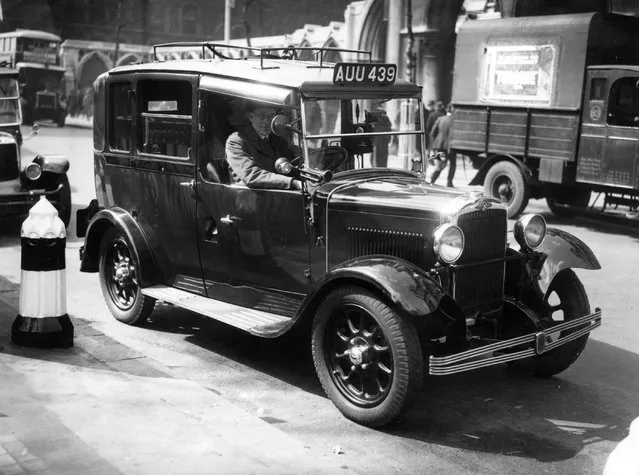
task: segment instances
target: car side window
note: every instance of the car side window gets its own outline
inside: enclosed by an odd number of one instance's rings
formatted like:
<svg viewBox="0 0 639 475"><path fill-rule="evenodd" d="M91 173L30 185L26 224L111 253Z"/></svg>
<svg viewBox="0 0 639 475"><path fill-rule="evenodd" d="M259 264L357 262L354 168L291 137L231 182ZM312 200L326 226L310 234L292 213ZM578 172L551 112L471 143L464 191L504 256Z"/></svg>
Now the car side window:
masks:
<svg viewBox="0 0 639 475"><path fill-rule="evenodd" d="M198 140L199 144L198 163L203 175L207 181L225 184L230 183L230 173L228 164L226 160L225 149L226 140L236 129L232 119L234 115L233 98L218 94L201 92L199 104L206 110L201 118L204 122L199 124Z"/></svg>
<svg viewBox="0 0 639 475"><path fill-rule="evenodd" d="M126 82L114 82L110 84L110 104L111 112L110 116L109 139L108 141L110 149L116 151L128 152L131 150L132 138L132 123L131 102L129 99L129 91L131 87L130 83Z"/></svg>
<svg viewBox="0 0 639 475"><path fill-rule="evenodd" d="M183 159L188 159L192 140L192 87L190 82L183 80L161 80L150 79L139 81L138 86L140 101L140 112L138 146L138 153Z"/></svg>

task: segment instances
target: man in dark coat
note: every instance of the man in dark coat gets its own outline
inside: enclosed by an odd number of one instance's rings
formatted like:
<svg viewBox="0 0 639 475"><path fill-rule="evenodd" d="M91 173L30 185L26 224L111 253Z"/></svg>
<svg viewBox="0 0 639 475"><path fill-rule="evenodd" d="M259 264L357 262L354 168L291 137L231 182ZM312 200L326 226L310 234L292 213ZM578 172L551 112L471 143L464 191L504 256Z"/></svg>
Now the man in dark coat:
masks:
<svg viewBox="0 0 639 475"><path fill-rule="evenodd" d="M435 169L431 176L431 184L435 184L437 179L448 162L449 169L448 173L447 182L447 187L454 187L453 180L456 169L456 155L450 153L450 132L452 124L452 105L447 106L447 114L439 117L434 124L430 134L432 150L437 154L439 159L434 159Z"/></svg>
<svg viewBox="0 0 639 475"><path fill-rule="evenodd" d="M225 149L227 160L230 166L231 177L234 182L243 182L248 188L301 189L300 181L275 173L274 163L278 158L283 157L291 160L295 157L286 140L271 133L271 122L277 112L275 108L266 106L259 106L248 112L247 117L249 122L228 137Z"/></svg>

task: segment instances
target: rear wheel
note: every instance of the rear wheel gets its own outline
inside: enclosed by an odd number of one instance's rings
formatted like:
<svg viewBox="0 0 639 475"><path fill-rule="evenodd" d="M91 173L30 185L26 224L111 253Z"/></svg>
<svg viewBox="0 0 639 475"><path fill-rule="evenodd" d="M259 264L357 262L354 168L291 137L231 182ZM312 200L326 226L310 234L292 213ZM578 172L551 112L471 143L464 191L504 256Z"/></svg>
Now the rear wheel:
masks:
<svg viewBox="0 0 639 475"><path fill-rule="evenodd" d="M412 406L423 384L423 364L421 348L415 327L396 314L385 302L372 292L356 286L350 286L332 291L324 300L318 309L313 325L312 340L313 359L319 379L328 397L347 418L365 426L378 427L397 420Z"/></svg>
<svg viewBox="0 0 639 475"><path fill-rule="evenodd" d="M527 206L529 199L529 189L522 172L520 168L512 162L506 161L500 161L491 166L486 175L484 182L484 190L486 195L500 199L507 207L508 218L514 218L521 214Z"/></svg>
<svg viewBox="0 0 639 475"><path fill-rule="evenodd" d="M151 314L155 304L155 300L142 294L139 284L140 267L133 248L127 241L122 232L115 228L111 228L105 233L100 247L99 266L99 275L102 292L108 307L112 314L117 320L130 325L138 324Z"/></svg>

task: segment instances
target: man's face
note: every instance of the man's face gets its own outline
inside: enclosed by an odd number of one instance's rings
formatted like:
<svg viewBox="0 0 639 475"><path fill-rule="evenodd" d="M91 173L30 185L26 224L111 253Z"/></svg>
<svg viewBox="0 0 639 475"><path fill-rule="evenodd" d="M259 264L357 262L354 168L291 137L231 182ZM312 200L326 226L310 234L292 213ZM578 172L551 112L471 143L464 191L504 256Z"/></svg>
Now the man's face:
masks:
<svg viewBox="0 0 639 475"><path fill-rule="evenodd" d="M266 107L262 107L250 112L248 117L251 122L253 127L258 134L262 137L267 137L271 130L271 123L276 114L276 110L272 108Z"/></svg>

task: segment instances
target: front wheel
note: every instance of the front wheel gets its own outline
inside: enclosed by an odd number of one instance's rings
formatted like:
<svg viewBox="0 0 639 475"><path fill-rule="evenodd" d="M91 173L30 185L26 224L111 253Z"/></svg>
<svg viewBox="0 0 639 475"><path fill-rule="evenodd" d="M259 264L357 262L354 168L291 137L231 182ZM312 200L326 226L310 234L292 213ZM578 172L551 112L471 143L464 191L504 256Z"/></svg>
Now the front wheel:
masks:
<svg viewBox="0 0 639 475"><path fill-rule="evenodd" d="M547 319L555 325L582 317L590 313L589 301L583 285L575 273L569 268L559 273L552 281L544 301L544 307L547 313ZM588 334L565 344L560 347L542 355L535 357L533 361L533 372L536 376L549 377L568 369L577 359L585 347L588 339ZM551 340L559 336L563 337L578 330L574 329L555 334L551 332L552 324L543 329Z"/></svg>
<svg viewBox="0 0 639 475"><path fill-rule="evenodd" d="M484 191L486 195L500 199L507 207L507 213L509 218L514 218L520 215L524 210L528 204L530 191L522 172L520 168L514 163L507 161L500 161L489 168L484 181Z"/></svg>
<svg viewBox="0 0 639 475"><path fill-rule="evenodd" d="M319 307L313 323L312 350L315 367L320 381L327 395L339 410L350 420L369 427L379 427L397 420L413 405L423 384L423 362L421 348L417 333L413 324L404 320L374 293L355 285L337 289L328 294Z"/></svg>
<svg viewBox="0 0 639 475"><path fill-rule="evenodd" d="M138 324L152 313L156 300L142 294L139 284L139 277L141 270L133 248L128 242L122 232L115 228L111 228L105 234L100 245L99 268L99 275L102 292L108 307L112 314L118 321L131 325Z"/></svg>

